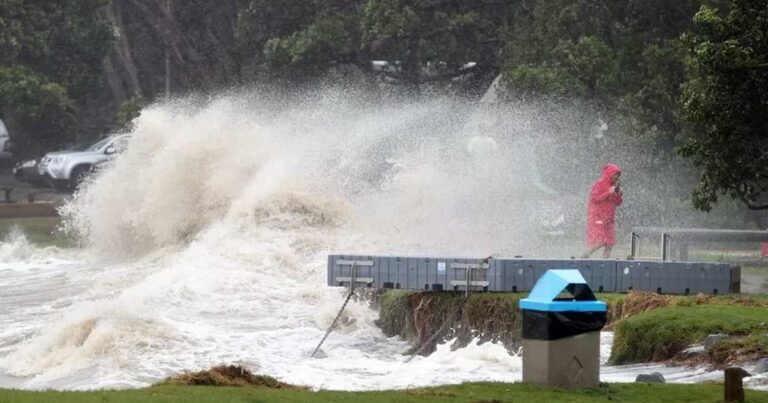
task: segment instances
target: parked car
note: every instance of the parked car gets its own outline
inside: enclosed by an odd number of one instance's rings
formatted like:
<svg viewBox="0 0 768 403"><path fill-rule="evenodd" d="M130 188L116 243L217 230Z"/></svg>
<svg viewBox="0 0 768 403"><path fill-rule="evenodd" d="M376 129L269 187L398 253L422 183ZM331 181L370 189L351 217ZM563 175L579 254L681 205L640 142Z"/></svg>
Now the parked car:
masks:
<svg viewBox="0 0 768 403"><path fill-rule="evenodd" d="M59 189L74 189L91 173L95 165L103 161L111 159L113 155L123 150L127 145L130 138L127 134L113 134L99 141L82 151L59 151L46 154L38 165L38 172L45 177L49 184Z"/></svg>
<svg viewBox="0 0 768 403"><path fill-rule="evenodd" d="M16 180L22 182L26 182L36 187L47 187L49 185L45 177L39 171L38 165L42 159L42 157L38 158L30 159L18 162L13 169L13 173ZM61 151L84 151L93 144L93 141L89 141L79 143L66 147Z"/></svg>
<svg viewBox="0 0 768 403"><path fill-rule="evenodd" d="M2 120L0 120L0 159L6 159L12 157L11 147L12 149L12 144L10 140L9 133L7 129Z"/></svg>
<svg viewBox="0 0 768 403"><path fill-rule="evenodd" d="M14 178L18 181L28 183L35 187L47 187L48 185L44 177L39 174L38 169L39 158L21 161L15 164L13 171Z"/></svg>

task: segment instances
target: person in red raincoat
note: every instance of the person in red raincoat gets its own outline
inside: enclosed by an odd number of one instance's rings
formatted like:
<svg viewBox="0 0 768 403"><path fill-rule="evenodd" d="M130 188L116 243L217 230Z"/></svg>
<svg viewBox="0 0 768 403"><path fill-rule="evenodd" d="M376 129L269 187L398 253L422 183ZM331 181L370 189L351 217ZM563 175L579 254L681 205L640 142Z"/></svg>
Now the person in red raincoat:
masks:
<svg viewBox="0 0 768 403"><path fill-rule="evenodd" d="M622 203L622 194L619 181L621 170L616 164L606 164L603 169L600 179L594 183L591 189L588 207L587 234L587 250L581 258L587 258L600 248L604 248L603 255L606 259L610 257L615 240L615 232L614 228L616 208Z"/></svg>

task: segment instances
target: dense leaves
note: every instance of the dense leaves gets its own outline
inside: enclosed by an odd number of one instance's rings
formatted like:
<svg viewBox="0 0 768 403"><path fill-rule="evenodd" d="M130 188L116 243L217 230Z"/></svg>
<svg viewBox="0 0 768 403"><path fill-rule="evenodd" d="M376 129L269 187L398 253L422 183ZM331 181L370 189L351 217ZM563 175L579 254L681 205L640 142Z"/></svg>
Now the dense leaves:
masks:
<svg viewBox="0 0 768 403"><path fill-rule="evenodd" d="M562 142L543 145L572 158L543 161L548 178L558 178L558 172L591 174L605 159L620 158L630 171L677 172L678 182L646 178L635 186L653 190L646 199L647 204L660 203L656 198L681 200L690 193L687 177L700 173L678 158L677 148L700 167L701 184L693 196L697 207L707 210L724 194L743 201L753 208L766 208L766 174L766 82L768 49L766 3L758 0L421 0L221 0L75 0L60 2L36 0L0 0L0 115L10 127L14 140L26 153L61 144L75 136L93 136L128 126L143 105L162 97L262 83L293 88L343 76L369 88L418 95L435 91L476 98L500 72L502 77L501 97L536 111L537 121L525 123L531 131L552 133ZM584 184L562 180L557 184L565 191L578 191Z"/></svg>
<svg viewBox="0 0 768 403"><path fill-rule="evenodd" d="M693 127L690 137L682 152L703 168L700 184L694 194L694 203L701 209L709 210L722 193L740 199L752 209L768 209L766 194L768 187L768 87L768 3L760 0L734 0L732 8L724 15L715 8L703 7L695 16L696 30L688 38L691 54L691 75L685 89L685 112Z"/></svg>
<svg viewBox="0 0 768 403"><path fill-rule="evenodd" d="M14 0L0 0L0 112L9 125L15 141L23 150L35 150L50 144L60 144L72 138L75 122L76 105L83 102L100 78L102 60L111 47L113 36L112 27L98 15L98 9L107 3L103 0L76 0L61 2Z"/></svg>

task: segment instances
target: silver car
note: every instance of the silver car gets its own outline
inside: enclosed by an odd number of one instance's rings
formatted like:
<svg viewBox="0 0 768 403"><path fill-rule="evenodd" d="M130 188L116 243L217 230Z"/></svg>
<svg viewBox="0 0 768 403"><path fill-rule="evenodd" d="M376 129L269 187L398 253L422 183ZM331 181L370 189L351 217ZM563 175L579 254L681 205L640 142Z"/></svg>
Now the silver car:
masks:
<svg viewBox="0 0 768 403"><path fill-rule="evenodd" d="M11 148L11 143L8 131L2 120L0 120L0 159L6 158L10 158L12 154L10 150Z"/></svg>
<svg viewBox="0 0 768 403"><path fill-rule="evenodd" d="M91 173L95 165L103 161L109 160L115 154L126 148L130 137L125 134L113 134L97 142L83 151L61 151L48 153L43 157L38 165L38 171L53 186L59 189L73 189Z"/></svg>

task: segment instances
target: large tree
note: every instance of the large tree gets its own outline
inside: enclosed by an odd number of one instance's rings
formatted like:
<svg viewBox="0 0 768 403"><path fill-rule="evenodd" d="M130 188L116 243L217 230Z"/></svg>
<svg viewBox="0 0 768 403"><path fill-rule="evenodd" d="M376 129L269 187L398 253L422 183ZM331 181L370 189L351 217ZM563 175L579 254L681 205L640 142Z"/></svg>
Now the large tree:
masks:
<svg viewBox="0 0 768 403"><path fill-rule="evenodd" d="M22 151L32 152L72 140L74 132L78 107L84 104L100 86L102 60L108 51L113 39L113 29L98 14L100 8L108 3L104 0L75 0L62 2L15 0L0 0L0 112L9 125L12 138Z"/></svg>
<svg viewBox="0 0 768 403"><path fill-rule="evenodd" d="M542 114L552 113L552 117L541 119L543 130L560 133L571 140L552 145L580 160L579 166L598 165L593 149L581 156L573 153L571 144L589 137L600 137L599 127L603 126L605 137L592 143L603 151L602 159L630 149L634 155L647 157L632 162L638 168L649 169L648 160L660 167L666 166L676 157L672 151L684 127L681 115L680 86L685 80L684 48L679 39L690 27L701 0L664 1L606 0L555 0L543 2L527 2L518 10L504 43L504 81L508 99L540 102ZM567 171L567 161L553 161L553 172ZM573 111L574 119L563 119L564 111Z"/></svg>
<svg viewBox="0 0 768 403"><path fill-rule="evenodd" d="M500 44L519 2L503 0L368 0L363 15L363 46L368 49L373 58L398 63L397 71L391 73L393 78L413 87L424 83L444 81L467 73L467 63L474 62L473 68L495 75L500 65Z"/></svg>
<svg viewBox="0 0 768 403"><path fill-rule="evenodd" d="M702 7L695 17L696 30L688 38L690 49L690 78L685 87L685 113L692 126L692 134L680 152L702 168L701 182L693 193L695 207L709 211L721 195L726 195L742 201L751 209L768 209L768 119L768 31L768 3L763 0L733 0L731 6L723 12L711 7Z"/></svg>

